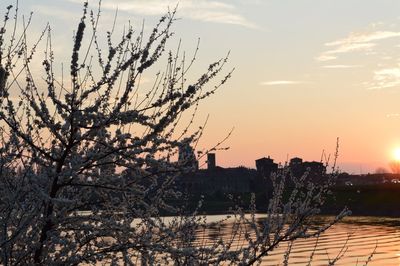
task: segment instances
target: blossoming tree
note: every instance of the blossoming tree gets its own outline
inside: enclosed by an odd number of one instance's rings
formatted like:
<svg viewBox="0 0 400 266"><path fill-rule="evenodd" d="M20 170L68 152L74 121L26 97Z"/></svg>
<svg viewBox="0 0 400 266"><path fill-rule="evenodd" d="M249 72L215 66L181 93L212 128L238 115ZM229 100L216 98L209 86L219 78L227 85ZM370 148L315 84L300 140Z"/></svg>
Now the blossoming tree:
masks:
<svg viewBox="0 0 400 266"><path fill-rule="evenodd" d="M196 80L190 82L185 78L196 57L185 65L185 58L177 53L165 52L166 44L171 35L171 26L174 20L174 10L162 17L146 39L141 31L137 35L131 25L127 26L115 44L113 29L105 34L106 50L102 50L101 35L98 31L99 14L90 10L86 1L74 38L68 73L57 73L52 46L51 27L47 26L32 46L28 45L30 19L19 24L18 8L8 7L0 34L0 263L4 265L35 264L54 264L71 265L104 262L123 264L210 264L231 263L254 264L281 243L303 237L317 236L331 224L310 232L311 217L316 214L328 188L328 182L318 186L307 183L305 177L295 180L295 186L288 199L284 199L284 184L289 173L286 168L275 175L275 194L269 205L269 214L260 227L256 222L254 203L249 217L240 208L233 210L232 238L226 239L222 237L207 243L197 241L199 232L223 225L224 221L210 224L195 211L190 213L172 204L170 200L182 196L173 187L174 180L183 173L193 170L193 163L173 160L184 145L196 142L201 135L202 128L190 131L187 125L180 132L176 131L182 113L195 110L200 101L209 96L230 77L231 72L221 76L219 82L208 86L220 74L228 58L215 62ZM151 69L164 53L166 57L165 71L157 74L152 87L145 91L140 88L142 74ZM167 211L176 215L167 221L161 215ZM42 67L42 74L37 75L38 56ZM37 51L44 45L44 53Z"/></svg>

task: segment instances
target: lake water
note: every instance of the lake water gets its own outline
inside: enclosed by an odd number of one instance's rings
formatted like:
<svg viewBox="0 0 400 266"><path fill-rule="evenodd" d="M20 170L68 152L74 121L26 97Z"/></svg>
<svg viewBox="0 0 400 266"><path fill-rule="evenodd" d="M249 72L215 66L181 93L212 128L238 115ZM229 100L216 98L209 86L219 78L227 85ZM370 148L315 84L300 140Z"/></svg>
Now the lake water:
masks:
<svg viewBox="0 0 400 266"><path fill-rule="evenodd" d="M346 246L344 256L334 265L364 265L371 253L373 253L372 259L368 265L400 265L400 218L368 217L346 217L346 218L326 231L319 239L314 253L313 260L311 265L328 265L328 258L332 259L336 257L342 249L345 244ZM314 249L316 239L302 239L294 242L290 256L289 265L306 265L308 260ZM281 265L287 246L286 242L275 250L267 257L263 258L262 265ZM208 216L208 220L218 220L224 216ZM328 217L320 216L321 222L333 217ZM212 237L214 232L209 232L208 237ZM226 234L230 233L226 230Z"/></svg>

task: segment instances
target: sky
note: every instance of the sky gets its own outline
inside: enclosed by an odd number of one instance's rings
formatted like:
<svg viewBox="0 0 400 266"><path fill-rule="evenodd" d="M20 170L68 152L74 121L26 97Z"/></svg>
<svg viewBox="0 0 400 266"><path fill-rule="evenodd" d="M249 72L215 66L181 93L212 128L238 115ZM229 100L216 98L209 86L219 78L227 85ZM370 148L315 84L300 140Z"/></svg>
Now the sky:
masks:
<svg viewBox="0 0 400 266"><path fill-rule="evenodd" d="M178 5L177 20L172 28L175 34L169 42L171 48L176 47L180 39L187 54L193 54L199 37L200 46L196 62L190 75L194 78L206 70L208 65L230 52L226 73L235 68L232 78L213 95L200 105L195 122L201 125L209 114L205 133L200 143L201 147L207 149L226 137L234 127L232 134L222 145L230 148L225 151L217 151L217 164L224 167L244 166L255 167L254 160L268 155L280 163L292 157L320 161L322 152L333 155L339 137L339 151L338 164L342 170L352 173L372 173L379 167L389 168L389 162L394 159L393 154L400 144L400 0L262 0L180 0ZM39 31L48 21L52 27L56 59L69 60L66 45L72 46L72 36L81 16L82 0L18 0L22 13L34 12L31 32ZM114 13L118 9L118 26L122 26L129 20L140 29L144 20L145 29L150 30L160 16L178 4L176 0L102 0L102 26L104 30L112 24ZM2 0L0 7L3 8L14 1ZM90 7L97 8L97 1L89 1ZM154 77L150 75L145 78L150 80Z"/></svg>

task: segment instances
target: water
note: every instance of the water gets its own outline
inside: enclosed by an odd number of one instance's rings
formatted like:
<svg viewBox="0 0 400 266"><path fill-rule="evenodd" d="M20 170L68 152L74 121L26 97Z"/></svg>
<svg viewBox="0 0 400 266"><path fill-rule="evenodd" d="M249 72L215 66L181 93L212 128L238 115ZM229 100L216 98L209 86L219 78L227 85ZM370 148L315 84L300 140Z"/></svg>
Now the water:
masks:
<svg viewBox="0 0 400 266"><path fill-rule="evenodd" d="M306 265L315 248L313 259L311 265L327 265L330 259L334 259L338 254L343 253L341 259L334 265L364 265L372 253L372 258L368 265L400 265L400 218L368 217L346 217L346 218L326 231L318 240L318 244L315 249L316 239L301 239L294 242L289 259L289 265ZM268 256L263 259L262 265L282 265L283 258L288 244L284 242ZM209 232L207 238L213 238L220 232ZM208 216L209 220L218 220L223 216ZM322 223L333 217L324 217L322 216L318 218ZM229 237L229 230L223 230L222 233Z"/></svg>

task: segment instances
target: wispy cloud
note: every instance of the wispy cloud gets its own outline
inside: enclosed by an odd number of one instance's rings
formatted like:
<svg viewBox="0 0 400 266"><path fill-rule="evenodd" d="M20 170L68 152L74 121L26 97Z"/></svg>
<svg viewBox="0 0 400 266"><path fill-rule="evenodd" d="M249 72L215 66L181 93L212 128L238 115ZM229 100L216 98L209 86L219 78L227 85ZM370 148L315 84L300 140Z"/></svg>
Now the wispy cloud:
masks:
<svg viewBox="0 0 400 266"><path fill-rule="evenodd" d="M316 59L319 61L327 61L336 59L339 54L347 53L355 51L370 51L377 45L376 42L382 40L396 37L400 37L400 32L386 31L373 31L375 32L359 33L352 33L346 38L326 43L325 46L333 48L320 54Z"/></svg>
<svg viewBox="0 0 400 266"><path fill-rule="evenodd" d="M327 46L334 46L351 44L356 43L366 43L379 40L395 37L399 37L400 36L400 32L386 31L374 31L376 32L362 33L352 33L347 37L343 39L331 42L324 44Z"/></svg>
<svg viewBox="0 0 400 266"><path fill-rule="evenodd" d="M374 74L372 82L368 83L367 84L368 89L382 89L400 86L400 68L384 68L386 69L382 69L375 71L374 70Z"/></svg>
<svg viewBox="0 0 400 266"><path fill-rule="evenodd" d="M284 80L276 80L274 81L265 81L260 83L260 85L268 86L283 85L288 85L303 84L307 82L301 81Z"/></svg>
<svg viewBox="0 0 400 266"><path fill-rule="evenodd" d="M148 16L159 16L165 14L168 9L172 9L178 6L178 16L181 17L201 21L237 25L249 28L258 28L258 26L240 14L239 10L234 5L218 1L212 0L149 0L145 1L139 0L122 0L118 1L104 1L102 4L102 8L116 10L116 9L127 12ZM68 0L71 2L81 3L81 0Z"/></svg>
<svg viewBox="0 0 400 266"><path fill-rule="evenodd" d="M340 64L338 65L327 65L323 66L323 68L336 69L341 69L356 68L360 68L364 66L360 65L346 65Z"/></svg>

